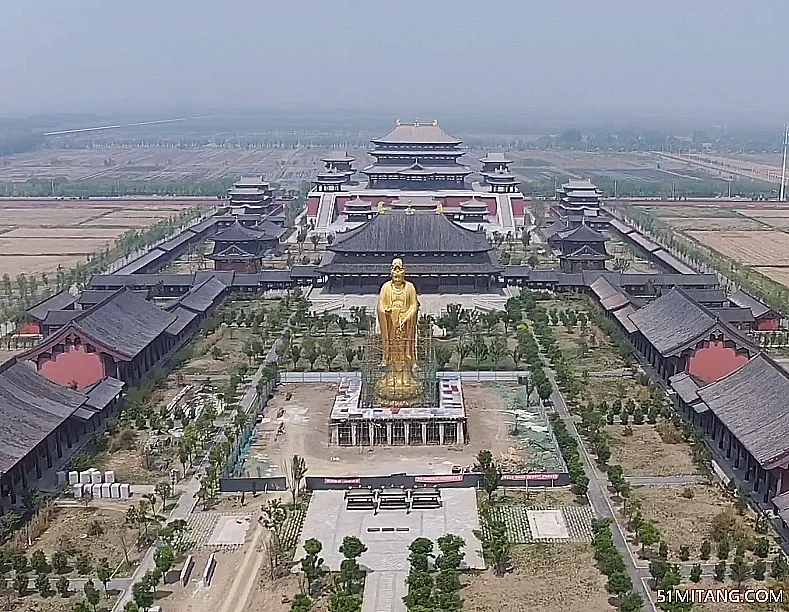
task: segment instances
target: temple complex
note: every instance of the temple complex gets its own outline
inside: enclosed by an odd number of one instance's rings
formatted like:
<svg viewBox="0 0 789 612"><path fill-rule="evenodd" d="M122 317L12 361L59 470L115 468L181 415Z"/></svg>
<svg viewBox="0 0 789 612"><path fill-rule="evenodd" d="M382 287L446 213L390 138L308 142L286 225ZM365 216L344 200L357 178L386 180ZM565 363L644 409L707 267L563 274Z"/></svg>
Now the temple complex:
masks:
<svg viewBox="0 0 789 612"><path fill-rule="evenodd" d="M401 211L395 210L375 215L372 220L357 228L337 235L316 271L323 280L325 291L363 293L377 292L383 282L389 277L391 260L395 257L402 258L409 271L409 278L421 293L476 293L490 291L503 268L498 262L496 254L484 231L469 230L452 221L439 211L427 212Z"/></svg>
<svg viewBox="0 0 789 612"><path fill-rule="evenodd" d="M262 263L265 255L276 250L279 244L279 240L286 230L267 221L264 221L250 228L246 227L237 222L232 226L217 233L213 238L213 251L206 257L214 261L214 269L222 271L233 271L245 273L256 273L262 269Z"/></svg>
<svg viewBox="0 0 789 612"><path fill-rule="evenodd" d="M465 151L460 149L461 141L451 136L439 127L437 120L424 125L416 121L412 124L404 124L398 121L394 129L384 136L373 140L374 147L370 152L376 161L362 171L369 177L369 189L429 190L465 189L465 178L473 171L458 161Z"/></svg>
<svg viewBox="0 0 789 612"><path fill-rule="evenodd" d="M471 183L469 177L475 172L459 160L468 152L461 147L462 142L439 127L437 122L406 124L398 121L394 129L384 136L372 140L373 147L369 153L376 161L361 171L368 179L366 184L356 186L350 181L353 175L352 158L346 154L335 155L323 159L324 167L314 181L314 190L307 198L307 219L318 232L338 232L368 221L382 208L434 212L437 207L450 219L474 229L481 225L489 232L513 232L524 224L525 200L518 188L517 178L509 169L510 160L500 153L493 153L483 158L482 183Z"/></svg>
<svg viewBox="0 0 789 612"><path fill-rule="evenodd" d="M273 190L268 182L264 181L262 177L241 177L229 191L230 205L230 212L234 215L267 215L274 212L275 204Z"/></svg>
<svg viewBox="0 0 789 612"><path fill-rule="evenodd" d="M481 172L483 179L482 185L487 186L492 193L514 193L518 192L518 183L517 176L509 170L509 164L514 163L502 153L488 153L486 157L480 159L482 166Z"/></svg>
<svg viewBox="0 0 789 612"><path fill-rule="evenodd" d="M561 271L570 273L579 272L585 270L604 270L606 261L612 258L606 251L606 237L600 232L593 229L586 225L581 225L571 229L562 229L548 236L548 245L559 252Z"/></svg>
<svg viewBox="0 0 789 612"><path fill-rule="evenodd" d="M567 227L572 229L580 225L585 224L597 229L606 229L610 223L610 216L601 208L601 193L590 180L580 180L572 179L560 187L557 192L557 203L552 209L553 214Z"/></svg>

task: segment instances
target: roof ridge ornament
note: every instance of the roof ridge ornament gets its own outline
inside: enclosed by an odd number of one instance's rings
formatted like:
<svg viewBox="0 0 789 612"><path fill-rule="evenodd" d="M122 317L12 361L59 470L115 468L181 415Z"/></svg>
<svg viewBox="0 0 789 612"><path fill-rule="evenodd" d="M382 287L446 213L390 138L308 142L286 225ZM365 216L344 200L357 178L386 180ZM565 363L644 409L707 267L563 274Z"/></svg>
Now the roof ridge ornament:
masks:
<svg viewBox="0 0 789 612"><path fill-rule="evenodd" d="M438 120L436 119L434 119L432 124L434 127L438 127L439 123L438 125Z"/></svg>
<svg viewBox="0 0 789 612"><path fill-rule="evenodd" d="M396 122L396 126L398 127L402 125L402 121L399 119L397 119Z"/></svg>

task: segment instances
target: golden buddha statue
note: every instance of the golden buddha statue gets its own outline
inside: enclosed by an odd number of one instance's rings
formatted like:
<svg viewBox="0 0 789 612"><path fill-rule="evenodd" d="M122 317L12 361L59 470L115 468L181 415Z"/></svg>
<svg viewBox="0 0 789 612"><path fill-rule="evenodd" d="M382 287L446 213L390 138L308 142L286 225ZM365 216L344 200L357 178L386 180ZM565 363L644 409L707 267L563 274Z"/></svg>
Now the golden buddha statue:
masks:
<svg viewBox="0 0 789 612"><path fill-rule="evenodd" d="M391 270L391 280L384 283L380 291L377 309L377 316L380 328L383 353L383 364L388 372L376 385L378 397L396 404L406 404L418 398L422 390L422 383L414 378L413 372L417 363L417 325L419 313L419 301L413 284L405 280L405 266L401 259L397 258L392 261Z"/></svg>

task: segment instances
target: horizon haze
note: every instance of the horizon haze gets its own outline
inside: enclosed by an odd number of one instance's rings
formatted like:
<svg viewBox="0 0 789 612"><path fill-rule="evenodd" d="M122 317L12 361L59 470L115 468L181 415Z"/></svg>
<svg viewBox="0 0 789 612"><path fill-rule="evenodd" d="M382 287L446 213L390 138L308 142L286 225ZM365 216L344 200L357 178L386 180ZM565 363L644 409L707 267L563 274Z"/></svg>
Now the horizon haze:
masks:
<svg viewBox="0 0 789 612"><path fill-rule="evenodd" d="M235 0L218 4L204 0L119 4L88 0L26 2L22 0L5 0L0 12L0 82L6 84L0 104L1 116L25 116L38 113L163 113L277 109L373 111L396 117L433 119L443 113L512 116L528 114L547 119L584 117L591 120L662 117L748 123L784 122L782 100L789 96L789 82L782 78L789 42L780 30L789 17L789 4L775 1L760 3L759 12L734 0L685 2L667 0L658 5L612 1L602 7L577 0L553 5L512 2L477 3L466 0L419 3L407 0L394 5L379 3L256 2Z"/></svg>

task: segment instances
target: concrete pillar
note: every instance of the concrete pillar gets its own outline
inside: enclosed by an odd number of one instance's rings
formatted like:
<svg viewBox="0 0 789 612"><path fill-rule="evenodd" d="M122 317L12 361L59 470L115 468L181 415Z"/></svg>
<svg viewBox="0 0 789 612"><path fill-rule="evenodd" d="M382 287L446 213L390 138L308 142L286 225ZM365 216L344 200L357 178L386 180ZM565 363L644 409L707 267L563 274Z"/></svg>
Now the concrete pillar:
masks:
<svg viewBox="0 0 789 612"><path fill-rule="evenodd" d="M766 484L765 491L763 497L763 503L768 503L771 491L773 484L773 477L771 472L767 472L766 480Z"/></svg>
<svg viewBox="0 0 789 612"><path fill-rule="evenodd" d="M393 423L391 422L387 422L386 427L386 444L391 445L395 444L394 443L393 437Z"/></svg>
<svg viewBox="0 0 789 612"><path fill-rule="evenodd" d="M410 423L407 419L404 423L404 436L405 444L407 447L410 443Z"/></svg>
<svg viewBox="0 0 789 612"><path fill-rule="evenodd" d="M339 445L339 426L336 424L330 424L330 443L333 445Z"/></svg>
<svg viewBox="0 0 789 612"><path fill-rule="evenodd" d="M354 447L358 444L357 431L357 424L355 423L351 423L351 442Z"/></svg>
<svg viewBox="0 0 789 612"><path fill-rule="evenodd" d="M464 425L463 421L457 421L456 430L456 444L461 447L464 443L464 437L463 433Z"/></svg>
<svg viewBox="0 0 789 612"><path fill-rule="evenodd" d="M740 458L741 454L740 450L740 446L739 442L735 442L735 454L734 467L737 471L738 470L740 466Z"/></svg>
<svg viewBox="0 0 789 612"><path fill-rule="evenodd" d="M36 481L42 477L42 471L40 465L40 449L36 449L35 454L34 464L35 470L35 475Z"/></svg>
<svg viewBox="0 0 789 612"><path fill-rule="evenodd" d="M374 426L372 422L368 422L368 436L369 446L374 446Z"/></svg>
<svg viewBox="0 0 789 612"><path fill-rule="evenodd" d="M427 444L427 424L423 422L421 425L421 444Z"/></svg>
<svg viewBox="0 0 789 612"><path fill-rule="evenodd" d="M724 437L727 431L721 423L720 437L718 445L718 449L723 449Z"/></svg>
<svg viewBox="0 0 789 612"><path fill-rule="evenodd" d="M439 423L439 443L442 447L444 445L445 429L445 423Z"/></svg>
<svg viewBox="0 0 789 612"><path fill-rule="evenodd" d="M728 437L728 442L727 446L726 455L727 460L731 458L732 442L732 435L730 431L729 430Z"/></svg>

